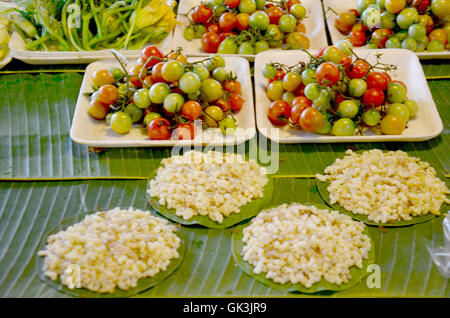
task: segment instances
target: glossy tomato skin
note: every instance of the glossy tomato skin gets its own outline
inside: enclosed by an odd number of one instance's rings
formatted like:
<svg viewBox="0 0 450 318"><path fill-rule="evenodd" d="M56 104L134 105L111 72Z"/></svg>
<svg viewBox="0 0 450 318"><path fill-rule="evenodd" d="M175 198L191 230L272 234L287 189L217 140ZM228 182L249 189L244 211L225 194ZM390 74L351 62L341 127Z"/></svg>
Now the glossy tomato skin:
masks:
<svg viewBox="0 0 450 318"><path fill-rule="evenodd" d="M165 62L158 62L152 69L151 76L153 83L164 82L164 83L166 82L162 76L162 67L164 66Z"/></svg>
<svg viewBox="0 0 450 318"><path fill-rule="evenodd" d="M349 36L349 40L355 47L359 47L363 46L366 42L367 38L365 32L360 30L358 30L350 32Z"/></svg>
<svg viewBox="0 0 450 318"><path fill-rule="evenodd" d="M181 112L183 116L190 120L195 120L199 118L201 114L202 110L201 106L198 102L191 100L184 103L181 109Z"/></svg>
<svg viewBox="0 0 450 318"><path fill-rule="evenodd" d="M282 100L278 100L273 102L270 104L268 112L268 117L272 124L276 126L283 126L287 124L287 121L291 114L291 108L287 102Z"/></svg>
<svg viewBox="0 0 450 318"><path fill-rule="evenodd" d="M162 61L158 59L160 59L164 58L164 56L157 46L153 45L151 45L144 48L141 53L141 57L142 61L146 66L147 67L151 67Z"/></svg>
<svg viewBox="0 0 450 318"><path fill-rule="evenodd" d="M286 74L286 72L282 70L277 70L276 73L276 75L268 81L270 83L274 81L278 81L283 80Z"/></svg>
<svg viewBox="0 0 450 318"><path fill-rule="evenodd" d="M220 16L219 23L220 28L225 31L229 31L233 30L236 26L238 21L235 15L231 12L228 12L224 13Z"/></svg>
<svg viewBox="0 0 450 318"><path fill-rule="evenodd" d="M370 88L377 88L381 90L381 91L385 91L387 89L389 82L389 80L385 74L386 73L378 72L372 72L368 74L366 82L367 82L367 87Z"/></svg>
<svg viewBox="0 0 450 318"><path fill-rule="evenodd" d="M317 82L323 85L332 86L337 84L339 80L339 70L334 63L330 62L326 62L321 64L318 68L316 74Z"/></svg>
<svg viewBox="0 0 450 318"><path fill-rule="evenodd" d="M219 34L221 33L221 29L219 24L211 24L207 27L206 31L209 32L214 32Z"/></svg>
<svg viewBox="0 0 450 318"><path fill-rule="evenodd" d="M170 124L168 120L164 118L160 117L151 121L147 129L148 133L149 136L151 140L166 140L170 139L171 135L170 128Z"/></svg>
<svg viewBox="0 0 450 318"><path fill-rule="evenodd" d="M213 14L213 10L209 8L208 8L202 4L198 5L193 9L192 15L192 18L195 22L199 23L206 24L210 21L209 20Z"/></svg>
<svg viewBox="0 0 450 318"><path fill-rule="evenodd" d="M273 24L278 25L280 19L285 13L282 9L277 6L274 6L267 8L265 11L269 18L270 24Z"/></svg>
<svg viewBox="0 0 450 318"><path fill-rule="evenodd" d="M225 4L230 8L232 9L238 7L238 6L240 2L240 0L225 0Z"/></svg>
<svg viewBox="0 0 450 318"><path fill-rule="evenodd" d="M214 32L207 32L201 36L201 43L204 51L207 53L216 53L218 48L220 44L220 35Z"/></svg>
<svg viewBox="0 0 450 318"><path fill-rule="evenodd" d="M375 88L370 88L364 93L363 98L363 103L369 108L374 108L383 105L385 98L384 92L382 90Z"/></svg>
<svg viewBox="0 0 450 318"><path fill-rule="evenodd" d="M312 107L307 107L301 114L299 122L302 129L308 132L315 132L322 128L325 124L325 118L322 113L318 110Z"/></svg>
<svg viewBox="0 0 450 318"><path fill-rule="evenodd" d="M392 36L392 32L390 29L384 28L379 28L381 29L376 29L372 34L372 40L375 45L379 48L384 48L388 39Z"/></svg>
<svg viewBox="0 0 450 318"><path fill-rule="evenodd" d="M226 80L223 84L223 89L233 94L239 94L241 91L241 85L239 81L235 80Z"/></svg>
<svg viewBox="0 0 450 318"><path fill-rule="evenodd" d="M236 112L241 110L245 101L244 100L242 96L238 94L231 94L229 98L229 102L231 110Z"/></svg>

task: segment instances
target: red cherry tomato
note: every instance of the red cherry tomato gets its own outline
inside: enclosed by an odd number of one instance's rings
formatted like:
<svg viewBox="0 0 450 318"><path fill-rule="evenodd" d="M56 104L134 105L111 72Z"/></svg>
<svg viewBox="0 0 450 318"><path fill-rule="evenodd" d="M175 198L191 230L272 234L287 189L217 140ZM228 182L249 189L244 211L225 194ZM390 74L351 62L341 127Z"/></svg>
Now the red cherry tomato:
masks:
<svg viewBox="0 0 450 318"><path fill-rule="evenodd" d="M150 123L147 129L148 133L149 136L151 140L166 140L170 139L171 135L170 129L170 124L168 120L162 117L158 117L160 118L153 119Z"/></svg>
<svg viewBox="0 0 450 318"><path fill-rule="evenodd" d="M236 26L238 21L237 20L236 15L235 15L231 12L228 12L224 13L220 16L219 23L220 28L225 31L229 31L233 30Z"/></svg>
<svg viewBox="0 0 450 318"><path fill-rule="evenodd" d="M241 31L249 29L250 25L249 24L249 18L250 16L246 13L240 13L236 15L237 21L236 28L240 31Z"/></svg>
<svg viewBox="0 0 450 318"><path fill-rule="evenodd" d="M330 62L326 62L321 64L318 68L316 72L316 77L318 82L323 85L332 86L337 84L339 80L339 70L334 63Z"/></svg>
<svg viewBox="0 0 450 318"><path fill-rule="evenodd" d="M202 110L202 109L201 105L197 102L192 100L186 102L182 105L181 112L183 116L190 120L195 120L199 118L201 114Z"/></svg>
<svg viewBox="0 0 450 318"><path fill-rule="evenodd" d="M207 32L201 36L201 43L204 51L207 53L216 53L218 48L220 44L220 35L214 32Z"/></svg>
<svg viewBox="0 0 450 318"><path fill-rule="evenodd" d="M372 72L368 74L366 82L367 82L367 88L377 88L381 90L381 91L385 91L387 88L389 83L385 73L379 72Z"/></svg>
<svg viewBox="0 0 450 318"><path fill-rule="evenodd" d="M224 31L226 32L221 32L220 35L220 40L221 42L226 38L230 36L236 35L237 34L231 31Z"/></svg>
<svg viewBox="0 0 450 318"><path fill-rule="evenodd" d="M363 98L363 102L366 106L370 108L374 108L383 105L385 98L383 91L377 88L370 88L364 93Z"/></svg>
<svg viewBox="0 0 450 318"><path fill-rule="evenodd" d="M206 32L214 32L220 34L221 30L220 26L217 24L210 24L207 28Z"/></svg>
<svg viewBox="0 0 450 318"><path fill-rule="evenodd" d="M366 42L366 35L364 31L351 31L349 35L349 40L355 47L359 47L364 45Z"/></svg>
<svg viewBox="0 0 450 318"><path fill-rule="evenodd" d="M152 80L154 83L163 82L167 82L163 79L162 74L162 67L164 66L165 62L162 62L158 63L154 66L153 67L151 73Z"/></svg>
<svg viewBox="0 0 450 318"><path fill-rule="evenodd" d="M272 7L268 7L265 11L269 18L270 24L273 24L278 25L280 19L285 13L280 7L276 6L270 6Z"/></svg>
<svg viewBox="0 0 450 318"><path fill-rule="evenodd" d="M236 112L240 110L243 106L244 102L245 102L242 96L237 94L231 94L229 98L229 102L231 110Z"/></svg>
<svg viewBox="0 0 450 318"><path fill-rule="evenodd" d="M240 2L240 0L225 0L225 3L228 7L233 9L234 8L238 7L238 6Z"/></svg>
<svg viewBox="0 0 450 318"><path fill-rule="evenodd" d="M240 94L241 90L241 85L239 81L235 80L226 80L223 84L223 89L233 94Z"/></svg>
<svg viewBox="0 0 450 318"><path fill-rule="evenodd" d="M141 56L142 62L147 66L145 67L149 67L153 66L161 61L160 59L164 58L164 56L161 52L158 47L154 45L152 45L145 47L141 52Z"/></svg>
<svg viewBox="0 0 450 318"><path fill-rule="evenodd" d="M307 107L301 114L299 122L302 129L308 132L315 132L323 127L325 123L325 119L322 113L318 110L312 107Z"/></svg>
<svg viewBox="0 0 450 318"><path fill-rule="evenodd" d="M412 3L413 6L417 8L417 11L420 13L425 13L430 5L431 4L431 0L413 0Z"/></svg>
<svg viewBox="0 0 450 318"><path fill-rule="evenodd" d="M283 126L287 124L287 121L291 114L291 108L287 102L282 100L276 100L278 101L273 101L269 107L268 113L268 117L272 124L276 126Z"/></svg>
<svg viewBox="0 0 450 318"><path fill-rule="evenodd" d="M277 70L276 75L272 78L267 81L270 83L274 81L283 80L283 79L286 74L286 72L282 70Z"/></svg>
<svg viewBox="0 0 450 318"><path fill-rule="evenodd" d="M340 64L344 69L346 73L350 70L352 62L351 58L348 56L343 54L342 57Z"/></svg>
<svg viewBox="0 0 450 318"><path fill-rule="evenodd" d="M198 5L193 9L192 15L192 18L195 22L199 23L206 24L210 21L209 20L213 14L213 10L209 8L208 8L202 4Z"/></svg>
<svg viewBox="0 0 450 318"><path fill-rule="evenodd" d="M113 85L107 84L108 85L103 85L98 91L98 100L102 103L107 105L111 105L115 103L118 99L119 95L117 88Z"/></svg>
<svg viewBox="0 0 450 318"><path fill-rule="evenodd" d="M379 48L384 48L387 41L392 35L392 31L390 29L384 28L379 28L381 29L377 29L373 32L371 37L374 44Z"/></svg>

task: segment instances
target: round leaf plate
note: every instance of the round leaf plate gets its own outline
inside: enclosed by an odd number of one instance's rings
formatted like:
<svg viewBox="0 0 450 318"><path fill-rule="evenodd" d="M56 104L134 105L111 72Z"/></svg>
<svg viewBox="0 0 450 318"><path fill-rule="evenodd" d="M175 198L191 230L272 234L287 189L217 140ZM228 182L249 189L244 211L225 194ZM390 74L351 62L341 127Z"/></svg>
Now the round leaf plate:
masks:
<svg viewBox="0 0 450 318"><path fill-rule="evenodd" d="M346 283L340 285L329 283L323 278L318 282L314 284L309 288L299 283L295 284L289 283L282 284L274 282L272 279L267 279L264 273L257 274L253 272L254 267L244 260L241 255L244 246L243 239L243 229L250 225L252 222L248 222L233 229L232 240L232 253L236 262L244 272L256 280L272 288L289 292L298 292L311 294L314 293L329 291L341 291L352 287L359 283L368 273L367 267L375 262L375 251L374 244L367 227L365 228L363 233L370 238L371 248L368 254L368 258L364 259L362 263L362 269L352 265L350 269L351 279ZM313 205L321 209L325 209L329 210L329 207L323 204L317 203L305 203L305 205Z"/></svg>
<svg viewBox="0 0 450 318"><path fill-rule="evenodd" d="M177 234L181 240L178 248L179 258L172 260L165 271L159 273L152 277L145 277L138 280L136 287L128 290L123 290L116 287L115 291L112 293L102 293L94 292L84 288L77 288L71 289L66 286L61 284L60 279L54 280L51 279L44 274L44 266L45 262L44 257L36 256L37 260L36 263L39 279L51 287L61 292L73 297L90 298L121 298L130 297L153 287L167 278L180 266L183 260L185 251L185 243L179 232ZM65 219L60 223L54 227L45 235L41 241L38 251L44 250L47 244L47 238L51 235L67 229L70 226L83 220L86 215L95 213L97 211L89 211Z"/></svg>

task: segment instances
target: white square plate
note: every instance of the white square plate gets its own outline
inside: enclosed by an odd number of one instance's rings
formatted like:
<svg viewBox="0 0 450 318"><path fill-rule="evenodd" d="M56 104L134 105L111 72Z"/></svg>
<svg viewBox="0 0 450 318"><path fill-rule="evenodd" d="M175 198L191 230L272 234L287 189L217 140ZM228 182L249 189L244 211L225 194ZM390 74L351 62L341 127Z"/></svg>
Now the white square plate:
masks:
<svg viewBox="0 0 450 318"><path fill-rule="evenodd" d="M245 101L243 107L235 116L238 127L233 135L223 135L219 128L213 128L203 129L201 134L197 132L194 140L150 140L142 126L134 126L128 134L120 135L116 133L102 121L95 120L88 114L89 98L86 94L93 92L92 83L92 75L95 71L120 65L115 61L98 61L91 64L87 67L78 98L71 128L70 135L73 141L90 146L97 147L149 147L172 146L205 145L213 146L230 145L234 145L242 143L249 139L253 138L256 133L253 95L250 74L249 62L245 59L238 57L225 57L226 68L231 71L236 75L242 86L242 96ZM189 58L189 61L196 61L201 60L201 58Z"/></svg>
<svg viewBox="0 0 450 318"><path fill-rule="evenodd" d="M110 59L114 57L109 50L87 51L31 51L25 49L25 43L21 36L17 32L13 32L9 44L11 53L13 57L29 64L41 65L58 64L85 64L104 59ZM172 47L173 32L171 32L164 40L157 44L162 53L165 54L169 53ZM125 57L136 58L140 56L141 50L119 50Z"/></svg>
<svg viewBox="0 0 450 318"><path fill-rule="evenodd" d="M261 71L263 65L268 62L280 62L289 66L295 65L300 61L309 62L309 56L303 52L284 52L280 53L266 52L256 55L255 68L256 122L259 131L269 139L282 143L300 143L367 142L392 141L424 141L438 136L443 130L443 125L425 78L423 71L417 56L409 50L397 49L368 50L362 49L356 49L355 53L360 57L364 57L373 65L376 61L376 54L382 53L381 62L396 65L398 69L390 73L393 80L399 80L405 83L408 88L407 97L417 102L419 109L416 117L408 122L408 128L400 135L377 135L369 131L367 135L357 136L347 136L341 137L315 134L296 129L292 129L288 127L277 128L273 126L267 117L267 112L271 102L266 93L267 80L262 76Z"/></svg>
<svg viewBox="0 0 450 318"><path fill-rule="evenodd" d="M328 45L325 28L322 5L320 1L316 0L302 0L302 4L307 10L307 17L303 20L307 30L306 34L309 38L311 43L310 49L319 49L324 46ZM187 54L193 56L210 56L210 53L205 53L202 48L200 39L194 39L190 41L186 40L183 35L185 28L189 23L185 15L191 8L201 3L201 0L180 0L179 3L177 19L180 23L176 26L174 34L174 48L178 46L183 48L183 51ZM229 54L226 56L238 56L243 57L251 61L254 61L255 55L236 54ZM268 51L283 51L280 49L271 49Z"/></svg>
<svg viewBox="0 0 450 318"><path fill-rule="evenodd" d="M327 14L328 7L330 7L338 13L343 12L350 9L355 9L359 0L323 0L323 3L325 11L327 25L330 33L332 42L335 43L345 38L345 35L339 32L334 25L336 16L333 12L329 11ZM441 52L416 52L415 54L421 59L450 59L450 51L448 50Z"/></svg>

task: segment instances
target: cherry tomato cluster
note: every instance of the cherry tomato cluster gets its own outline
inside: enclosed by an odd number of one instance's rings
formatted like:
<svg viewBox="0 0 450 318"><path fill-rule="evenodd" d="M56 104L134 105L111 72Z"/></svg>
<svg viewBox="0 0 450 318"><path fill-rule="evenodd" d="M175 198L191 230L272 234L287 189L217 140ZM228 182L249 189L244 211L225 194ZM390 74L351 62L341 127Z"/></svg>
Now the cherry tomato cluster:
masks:
<svg viewBox="0 0 450 318"><path fill-rule="evenodd" d="M342 33L348 36L348 40L355 46L359 47L364 45L368 48L402 48L417 52L440 52L449 48L450 28L450 22L446 17L450 15L450 1L444 0L359 0L356 8L337 14L335 21L335 27Z"/></svg>
<svg viewBox="0 0 450 318"><path fill-rule="evenodd" d="M292 128L319 134L341 136L351 136L364 133L368 129L372 130L379 134L395 135L403 133L409 120L417 115L418 107L417 103L407 99L407 89L404 82L393 80L388 72L395 70L396 66L384 64L380 62L381 55L377 57L377 63L372 65L352 52L351 55L346 55L338 48L334 46L323 47L316 55L310 55L310 61L306 65L303 61L291 67L278 63L266 63L262 69L262 74L268 81L266 91L268 98L272 101L268 109L267 117L274 126L283 126L288 125Z"/></svg>
<svg viewBox="0 0 450 318"><path fill-rule="evenodd" d="M184 139L193 139L195 135L195 128L194 121L201 120L204 127L219 127L224 134L233 134L236 128L236 121L233 115L243 107L244 100L241 94L241 84L232 73L225 68L225 60L219 56L214 56L198 62L188 63L187 59L180 50L173 51L166 56L162 54L157 46L150 45L143 49L137 64L127 71L121 63L122 68L115 67L108 70L104 69L94 72L92 82L95 92L90 96L91 101L88 113L97 120L106 120L111 126L112 130L120 134L127 134L135 123L141 125L147 130L149 138L153 140Z"/></svg>
<svg viewBox="0 0 450 318"><path fill-rule="evenodd" d="M291 49L309 49L310 41L306 34L306 28L302 21L306 14L306 8L300 4L300 0L282 0L277 2L269 0L210 0L192 8L187 15L190 23L184 30L185 39L190 40L201 37L201 44L204 51L208 53L233 54L248 54L252 55L273 48L283 47Z"/></svg>

